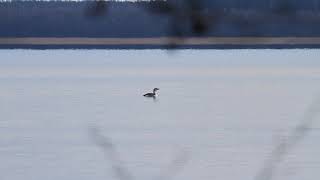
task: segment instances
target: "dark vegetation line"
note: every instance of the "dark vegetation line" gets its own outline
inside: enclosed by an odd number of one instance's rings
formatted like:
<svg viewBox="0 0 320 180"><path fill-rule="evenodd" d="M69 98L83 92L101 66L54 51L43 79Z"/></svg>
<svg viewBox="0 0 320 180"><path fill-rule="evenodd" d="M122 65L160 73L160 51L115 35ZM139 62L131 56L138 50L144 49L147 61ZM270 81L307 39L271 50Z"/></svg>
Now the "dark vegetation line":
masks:
<svg viewBox="0 0 320 180"><path fill-rule="evenodd" d="M171 0L169 5L162 2L108 2L107 4L99 2L59 2L42 2L26 1L0 2L0 37L140 37L191 36L238 37L255 36L262 37L305 37L320 36L320 25L319 0L307 0L303 1L295 0L283 0L279 1L273 0L261 0L257 1L251 0L214 0L196 1L196 5L193 0Z"/></svg>

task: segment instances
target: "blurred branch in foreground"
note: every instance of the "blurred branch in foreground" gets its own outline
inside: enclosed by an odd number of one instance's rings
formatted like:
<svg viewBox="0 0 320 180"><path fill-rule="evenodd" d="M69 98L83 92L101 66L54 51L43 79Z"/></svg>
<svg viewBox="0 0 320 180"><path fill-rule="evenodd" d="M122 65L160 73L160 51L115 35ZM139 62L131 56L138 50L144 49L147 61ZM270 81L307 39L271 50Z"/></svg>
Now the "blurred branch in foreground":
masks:
<svg viewBox="0 0 320 180"><path fill-rule="evenodd" d="M110 163L115 176L118 180L132 180L133 178L131 174L130 174L128 170L124 165L124 164L119 157L119 156L113 144L110 139L102 135L98 129L96 128L91 128L89 132L91 134L90 135L96 144L102 149Z"/></svg>
<svg viewBox="0 0 320 180"><path fill-rule="evenodd" d="M312 103L306 111L303 116L300 123L296 126L286 140L283 140L279 142L271 153L270 158L266 160L260 172L256 175L255 180L271 180L277 167L277 166L290 151L291 150L296 147L298 143L302 141L310 131L313 123L316 118L319 114L320 110L320 97L317 97Z"/></svg>
<svg viewBox="0 0 320 180"><path fill-rule="evenodd" d="M134 179L127 168L125 166L115 148L115 146L112 142L108 137L102 135L98 128L94 127L93 127L89 129L89 134L90 136L98 146L102 149L110 163L116 179L121 180L132 180ZM178 151L178 153L174 156L173 160L169 163L167 167L161 171L159 175L155 177L149 179L160 180L168 180L173 179L174 176L179 173L186 164L189 158L188 152L184 151Z"/></svg>
<svg viewBox="0 0 320 180"><path fill-rule="evenodd" d="M204 7L201 0L186 0L179 3L174 3L171 1L156 1L149 4L144 8L153 14L158 14L167 15L170 17L169 20L170 21L167 34L169 36L178 37L180 38L185 36L187 36L183 33L190 30L191 32L192 36L201 36L205 34L209 29L209 21L211 24L215 23L213 16L207 13L204 13ZM169 41L168 44L171 48L174 48L178 45L173 41ZM185 24L189 24L191 25L186 29L190 29L185 31ZM183 42L183 38L181 39Z"/></svg>
<svg viewBox="0 0 320 180"><path fill-rule="evenodd" d="M87 8L85 14L89 17L96 17L103 16L106 12L107 14L108 9L108 5L109 6L107 1L101 0L96 0L98 1L90 2L90 3Z"/></svg>

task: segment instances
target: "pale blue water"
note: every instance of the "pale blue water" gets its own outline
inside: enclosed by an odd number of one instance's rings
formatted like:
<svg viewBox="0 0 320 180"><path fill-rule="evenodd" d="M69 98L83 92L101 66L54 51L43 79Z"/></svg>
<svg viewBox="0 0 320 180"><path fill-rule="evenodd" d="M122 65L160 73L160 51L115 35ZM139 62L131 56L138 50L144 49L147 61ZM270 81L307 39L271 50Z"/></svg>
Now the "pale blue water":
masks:
<svg viewBox="0 0 320 180"><path fill-rule="evenodd" d="M118 50L52 50L44 51L22 50L0 50L0 179L7 180L34 179L49 180L66 179L88 180L116 179L110 165L110 159L105 156L102 149L95 143L89 132L90 127L98 127L103 134L112 140L121 159L136 179L169 179L169 175L177 174L170 179L180 180L245 179L253 179L280 139L288 136L294 127L298 125L306 109L320 93L320 50L187 50L171 53L155 50L127 51ZM316 117L304 138L286 154L278 165L273 179L312 180L319 178L320 158L320 146L319 117ZM187 161L171 168L172 172L166 169L176 154L185 154ZM150 91L155 87L160 88L158 100L143 98L142 94Z"/></svg>

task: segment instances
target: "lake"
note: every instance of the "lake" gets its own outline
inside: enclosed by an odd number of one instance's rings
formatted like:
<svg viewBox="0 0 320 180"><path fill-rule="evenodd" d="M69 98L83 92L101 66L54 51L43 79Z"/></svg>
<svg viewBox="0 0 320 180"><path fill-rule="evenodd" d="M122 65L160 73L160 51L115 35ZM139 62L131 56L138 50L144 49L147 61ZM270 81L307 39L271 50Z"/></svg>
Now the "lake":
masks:
<svg viewBox="0 0 320 180"><path fill-rule="evenodd" d="M175 51L153 50L0 50L0 160L0 179L7 180L34 179L48 180L67 179L85 180L120 179L142 179L208 180L219 179L228 180L245 179L252 180L271 162L273 175L272 179L313 180L319 178L320 158L320 130L320 125L317 113L320 108L316 100L320 95L320 51L307 49L294 50L270 50L181 50ZM150 92L156 87L160 89L158 98L154 99L142 97L144 93ZM281 144L294 140L294 144L281 153L273 153ZM308 112L308 108L313 109L314 114ZM297 131L303 123L303 131Z"/></svg>

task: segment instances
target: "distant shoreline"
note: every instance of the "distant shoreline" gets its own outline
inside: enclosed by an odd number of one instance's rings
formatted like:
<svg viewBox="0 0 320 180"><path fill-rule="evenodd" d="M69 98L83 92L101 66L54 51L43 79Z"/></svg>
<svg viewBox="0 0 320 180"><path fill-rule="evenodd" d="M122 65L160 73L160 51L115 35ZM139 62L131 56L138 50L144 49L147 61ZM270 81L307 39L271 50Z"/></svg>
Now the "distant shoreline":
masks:
<svg viewBox="0 0 320 180"><path fill-rule="evenodd" d="M65 37L61 38L51 37L21 37L17 38L13 37L7 38L0 38L0 45L168 45L172 44L177 45L296 45L303 44L316 45L320 45L320 37L188 37L184 38L178 37L162 37L140 38L94 38L72 37Z"/></svg>
<svg viewBox="0 0 320 180"><path fill-rule="evenodd" d="M114 38L138 38L161 37L172 37L176 36L185 37L295 37L320 37L320 13L311 1L290 1L290 7L284 8L278 4L273 4L272 8L267 6L268 0L260 1L245 0L239 4L237 0L224 1L222 0L203 0L203 8L199 11L206 25L204 31L200 33L194 30L190 14L186 9L177 5L178 10L174 14L162 12L162 5L146 2L109 2L107 8L98 15L94 15L94 8L96 4L88 1L81 2L57 1L40 2L36 1L22 1L2 2L0 6L0 37L7 38L14 37L18 38L31 37L48 37L67 38L71 37L92 38L99 38L103 37ZM173 0L176 2L189 2L181 0Z"/></svg>
<svg viewBox="0 0 320 180"><path fill-rule="evenodd" d="M172 38L164 37L138 38L94 38L72 37L57 38L55 37L21 37L17 38L13 37L5 38L0 38L0 48L18 48L21 46L34 46L40 48L44 46L54 46L56 47L54 49L61 47L62 48L71 48L79 46L83 46L89 48L96 47L94 46L109 47L113 46L121 48L122 50L121 46L124 46L123 49L132 49L139 48L146 49L151 47L152 48L160 46L180 46L184 47L191 46L196 48L199 47L204 46L208 47L213 46L223 46L227 47L238 46L260 46L268 48L274 46L293 47L301 45L303 46L320 47L320 37L188 37L184 38L178 37L170 37ZM51 49L50 47L47 49Z"/></svg>

